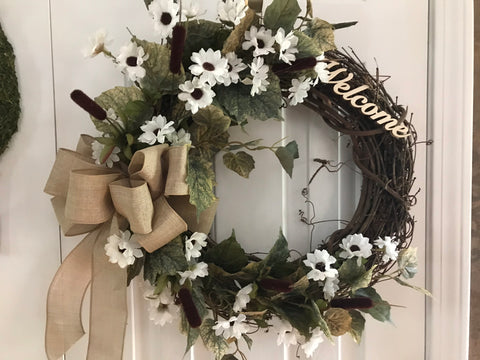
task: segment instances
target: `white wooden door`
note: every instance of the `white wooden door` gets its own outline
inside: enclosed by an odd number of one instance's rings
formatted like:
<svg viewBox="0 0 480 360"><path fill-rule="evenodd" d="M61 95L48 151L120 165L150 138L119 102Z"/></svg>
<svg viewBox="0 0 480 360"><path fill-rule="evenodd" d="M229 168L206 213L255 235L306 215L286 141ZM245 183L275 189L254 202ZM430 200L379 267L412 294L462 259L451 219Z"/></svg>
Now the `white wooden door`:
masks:
<svg viewBox="0 0 480 360"><path fill-rule="evenodd" d="M60 236L48 198L42 190L54 158L55 148L73 148L80 133L95 133L85 113L69 100L72 89L81 89L92 96L123 82L123 78L107 58L84 59L81 50L90 34L104 26L115 40L111 48L117 49L130 39L126 26L140 38L152 39L150 22L142 0L30 0L19 2L0 0L0 19L17 52L23 107L21 126L9 152L0 160L0 270L4 283L4 293L0 298L0 359L43 359L44 303L49 282L63 257L78 243L79 239ZM295 166L293 179L287 178L271 153L256 153L256 168L248 181L217 164L217 194L221 200L214 230L218 239L226 238L234 227L238 238L248 251L266 251L273 243L281 226L291 247L305 253L308 248L308 229L299 221L298 210L306 208L300 192L315 169L312 158L321 158L336 161L348 161L347 140L325 126L315 114L301 106L285 112L286 122L251 123L246 129L268 145L286 136L300 144L300 157ZM355 27L336 31L338 47L352 47L372 72L378 62L381 74L393 76L387 83L387 89L412 111L420 139L426 137L428 0L313 0L315 15L333 23L359 21ZM394 325L369 322L361 345L356 345L347 337L337 340L335 346L324 342L314 358L332 360L423 359L425 343L425 301L421 294L390 284L380 290L383 297L396 305L392 314ZM129 360L182 359L186 340L179 334L177 324L160 328L149 322L139 283L135 283L129 291L130 313L124 359ZM312 194L316 207L317 219L348 219L354 208L359 181L351 169L345 167L337 174L321 173L312 185ZM249 359L296 359L295 348L277 347L274 333L255 336ZM419 259L423 259L425 244L425 192L421 192L415 209L416 225L415 246L419 247ZM424 189L426 168L425 148L419 146L416 163L417 187ZM330 221L317 228L314 239L320 241L338 227L338 221ZM85 358L86 336L65 357L70 360ZM199 360L213 359L200 343L185 358ZM202 0L208 17L214 18L216 1ZM421 265L415 282L422 287L425 282ZM243 133L234 131L233 136L243 137Z"/></svg>

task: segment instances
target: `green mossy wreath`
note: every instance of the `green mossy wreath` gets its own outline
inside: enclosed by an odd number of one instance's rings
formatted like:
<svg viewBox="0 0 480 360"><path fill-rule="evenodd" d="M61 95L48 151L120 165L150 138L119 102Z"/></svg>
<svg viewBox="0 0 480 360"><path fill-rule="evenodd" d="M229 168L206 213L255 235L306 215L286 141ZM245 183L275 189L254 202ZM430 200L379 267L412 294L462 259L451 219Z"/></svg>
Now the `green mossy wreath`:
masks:
<svg viewBox="0 0 480 360"><path fill-rule="evenodd" d="M18 89L18 84L15 69L15 57L13 49L0 25L0 155L5 151L11 138L18 128L17 124L20 114L20 95Z"/></svg>

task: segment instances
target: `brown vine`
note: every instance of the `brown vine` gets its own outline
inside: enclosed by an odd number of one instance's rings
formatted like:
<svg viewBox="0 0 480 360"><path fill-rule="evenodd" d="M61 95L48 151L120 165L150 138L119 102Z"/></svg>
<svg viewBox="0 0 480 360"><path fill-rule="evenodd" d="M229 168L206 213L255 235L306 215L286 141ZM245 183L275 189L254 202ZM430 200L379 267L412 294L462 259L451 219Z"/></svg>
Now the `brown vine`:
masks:
<svg viewBox="0 0 480 360"><path fill-rule="evenodd" d="M370 86L362 93L382 110L406 125L412 135L404 139L395 138L390 132L385 130L341 97L333 92L333 87L329 84L321 83L311 90L304 104L319 114L328 125L335 130L350 137L354 162L362 174L361 196L353 216L345 227L332 233L325 247L331 252L338 247L344 237L350 234L361 233L372 241L380 237L394 235L399 244L398 249L408 248L413 235L414 219L409 211L416 201L416 194L410 194L415 181L414 168L417 135L411 121L406 119L408 110L393 100L386 90L377 70L376 76L372 76L353 51L351 56L345 51L334 50L326 53L326 57L339 63L350 72L354 74L354 78L349 82L352 88L363 85ZM368 267L376 266L372 279L372 285L393 266L393 262L382 263L381 258L370 260Z"/></svg>

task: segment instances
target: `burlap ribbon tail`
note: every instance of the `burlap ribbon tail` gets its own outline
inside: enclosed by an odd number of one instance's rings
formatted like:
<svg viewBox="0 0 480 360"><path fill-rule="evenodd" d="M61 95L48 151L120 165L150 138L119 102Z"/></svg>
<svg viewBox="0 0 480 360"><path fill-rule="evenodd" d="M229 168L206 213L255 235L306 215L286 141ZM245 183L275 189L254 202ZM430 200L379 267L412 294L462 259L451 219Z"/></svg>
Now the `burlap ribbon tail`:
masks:
<svg viewBox="0 0 480 360"><path fill-rule="evenodd" d="M53 196L52 203L58 220L65 235L70 236L89 233L67 257L58 270L50 286L47 302L46 352L50 360L59 358L85 333L81 321L81 309L84 296L90 283L91 291L89 344L87 360L121 359L127 314L126 293L126 270L108 261L104 248L109 236L127 228L128 224L136 239L149 253L155 251L187 230L208 233L212 224L217 204L204 211L198 219L195 207L189 203L188 186L185 181L188 148L184 146L169 146L165 144L149 147L135 153L126 173L117 168L109 169L96 165L90 155L93 138L82 135L75 151L60 149L45 188L45 192Z"/></svg>

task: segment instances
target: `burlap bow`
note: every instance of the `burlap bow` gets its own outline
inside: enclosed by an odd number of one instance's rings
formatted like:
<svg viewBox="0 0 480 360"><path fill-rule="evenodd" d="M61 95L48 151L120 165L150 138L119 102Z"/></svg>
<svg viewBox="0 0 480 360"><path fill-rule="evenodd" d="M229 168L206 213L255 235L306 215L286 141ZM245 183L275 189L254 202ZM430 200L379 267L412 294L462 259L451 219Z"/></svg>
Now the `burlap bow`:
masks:
<svg viewBox="0 0 480 360"><path fill-rule="evenodd" d="M53 196L52 203L58 220L64 233L68 236L89 233L69 255L58 270L50 287L47 302L46 352L49 359L58 359L85 333L81 321L81 307L86 290L91 282L90 338L87 359L121 359L127 312L126 305L126 271L115 264L110 264L104 250L108 236L126 227L121 219L126 219L138 242L149 252L155 251L188 229L208 233L214 218L216 204L202 213L198 220L195 207L189 204L188 187L185 181L188 150L186 146L170 147L164 144L146 148L135 153L126 172L116 169L109 169L96 165L90 156L93 138L83 134L75 151L60 149L44 191Z"/></svg>

